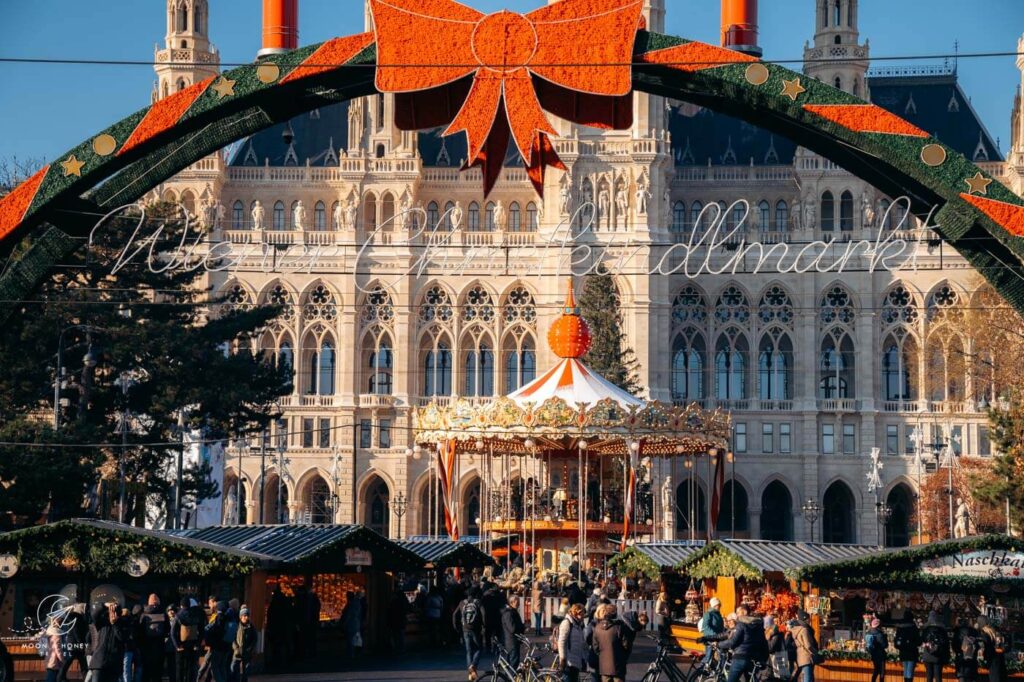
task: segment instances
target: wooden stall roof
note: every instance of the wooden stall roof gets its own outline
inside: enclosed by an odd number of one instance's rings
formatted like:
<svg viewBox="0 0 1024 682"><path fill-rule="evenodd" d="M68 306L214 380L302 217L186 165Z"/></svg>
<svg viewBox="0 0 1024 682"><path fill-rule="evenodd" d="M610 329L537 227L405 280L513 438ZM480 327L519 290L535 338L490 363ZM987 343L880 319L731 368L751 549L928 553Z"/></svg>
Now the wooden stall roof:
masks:
<svg viewBox="0 0 1024 682"><path fill-rule="evenodd" d="M644 555L662 569L674 568L682 563L694 553L703 547L704 541L699 540L695 541L672 541L641 543L635 543L631 548Z"/></svg>
<svg viewBox="0 0 1024 682"><path fill-rule="evenodd" d="M151 573L157 575L208 574L243 575L273 563L275 558L265 553L246 548L226 546L197 538L95 519L71 519L0 534L0 553L11 553L17 556L21 565L18 575L47 574L64 571L85 571L97 577L105 577L126 573L129 560L140 555L149 559Z"/></svg>
<svg viewBox="0 0 1024 682"><path fill-rule="evenodd" d="M676 567L698 578L713 577L702 573L714 563L731 566L738 570L734 577L763 578L765 573L784 573L806 565L832 561L850 560L877 554L881 551L877 546L862 545L773 541L761 540L723 539L713 541L693 552Z"/></svg>
<svg viewBox="0 0 1024 682"><path fill-rule="evenodd" d="M461 568L469 568L482 567L494 564L494 560L475 545L469 542L446 539L435 539L433 540L415 540L397 541L398 545L414 553L422 559L424 564L440 569L456 567Z"/></svg>
<svg viewBox="0 0 1024 682"><path fill-rule="evenodd" d="M837 588L841 587L854 588L889 589L928 592L949 592L965 594L1000 594L1020 597L1024 595L1024 571L1013 574L1014 567L994 567L987 575L936 575L922 571L922 563L970 552L1007 552L1024 553L1024 540L1003 535L984 535L957 539L952 539L903 548L878 549L865 556L828 559L792 567L786 572L792 578L808 582L818 587Z"/></svg>
<svg viewBox="0 0 1024 682"><path fill-rule="evenodd" d="M417 555L363 525L264 525L218 526L180 531L181 536L214 544L271 556L281 568L313 569L323 572L336 572L349 566L346 562L346 550L360 549L372 552L372 567L390 571L416 570L423 567L424 561Z"/></svg>

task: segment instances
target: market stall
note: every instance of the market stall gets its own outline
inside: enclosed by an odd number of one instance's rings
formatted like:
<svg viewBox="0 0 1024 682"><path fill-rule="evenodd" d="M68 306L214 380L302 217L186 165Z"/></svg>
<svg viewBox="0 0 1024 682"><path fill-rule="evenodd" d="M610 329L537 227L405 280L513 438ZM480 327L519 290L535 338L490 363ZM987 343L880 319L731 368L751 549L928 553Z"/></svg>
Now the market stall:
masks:
<svg viewBox="0 0 1024 682"><path fill-rule="evenodd" d="M1014 672L1013 680L1024 678L1024 541L1005 536L989 535L950 540L898 550L880 551L868 556L812 563L791 568L788 575L798 582L806 610L811 614L827 659L817 680L848 680L871 669L863 645L865 623L873 616L880 618L892 644L896 625L907 620L926 621L932 612L937 612L946 629L954 627L960 617L973 622L980 615L984 615L1006 640L1008 670ZM890 647L890 676L898 677L895 650ZM924 679L923 671L919 665L916 678ZM954 678L952 666L947 673L948 680Z"/></svg>
<svg viewBox="0 0 1024 682"><path fill-rule="evenodd" d="M255 551L226 547L195 539L104 521L81 519L36 526L0 535L0 634L15 660L17 679L41 679L43 664L35 645L35 636L52 617L58 618L64 628L73 628L78 615L73 605L84 602L91 609L113 600L125 608L145 603L149 594L158 594L164 604L179 603L190 597L202 602L210 594L226 599L244 597L246 578L273 563L273 558Z"/></svg>
<svg viewBox="0 0 1024 682"><path fill-rule="evenodd" d="M494 560L473 543L462 541L455 541L448 539L438 539L434 540L419 540L397 541L399 546L416 554L423 563L423 569L430 571L444 571L451 568L467 569L480 568L494 564Z"/></svg>
<svg viewBox="0 0 1024 682"><path fill-rule="evenodd" d="M721 600L721 614L728 614L742 603L758 614L774 614L778 622L783 623L795 614L800 605L800 594L786 572L810 564L868 556L879 551L877 547L857 545L729 539L711 541L693 552L675 567L687 585L685 596L686 600L682 621L673 621L672 634L681 646L689 650L703 650L696 640L700 635L696 626L713 596Z"/></svg>

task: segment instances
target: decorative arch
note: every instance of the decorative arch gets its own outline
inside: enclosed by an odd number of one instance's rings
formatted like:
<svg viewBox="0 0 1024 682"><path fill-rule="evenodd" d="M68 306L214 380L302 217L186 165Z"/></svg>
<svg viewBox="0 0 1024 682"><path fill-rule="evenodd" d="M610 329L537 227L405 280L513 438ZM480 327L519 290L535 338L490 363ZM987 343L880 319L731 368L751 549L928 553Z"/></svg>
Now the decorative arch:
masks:
<svg viewBox="0 0 1024 682"><path fill-rule="evenodd" d="M912 527L912 522L916 514L916 504L917 496L911 483L902 477L891 483L884 497L885 503L889 511L889 516L884 528L884 539L886 547L904 547L909 546L915 531Z"/></svg>
<svg viewBox="0 0 1024 682"><path fill-rule="evenodd" d="M778 477L774 477L765 484L760 494L760 538L764 540L789 541L795 539L794 530L794 497L792 493L793 487Z"/></svg>
<svg viewBox="0 0 1024 682"><path fill-rule="evenodd" d="M1024 201L961 155L903 119L829 85L779 66L714 46L640 30L634 42L633 79L634 89L685 101L759 125L829 159L891 196L909 195L915 214L925 215L933 206L940 206L934 221L941 237L953 246L1020 310L1024 310L1024 290L1014 285L1022 276L1021 257L1024 251ZM16 302L32 291L48 269L72 251L90 225L60 215L101 213L137 199L190 164L239 139L330 102L375 94L372 69L351 67L374 64L373 33L364 33L281 54L211 77L164 98L86 140L24 182L0 202L0 243L6 256L34 226L48 220L64 228L39 241L0 281L0 300ZM17 306L9 302L0 313L4 320Z"/></svg>
<svg viewBox="0 0 1024 682"><path fill-rule="evenodd" d="M852 488L843 479L837 479L830 483L826 488L822 498L822 541L828 543L852 544L857 542L857 501Z"/></svg>

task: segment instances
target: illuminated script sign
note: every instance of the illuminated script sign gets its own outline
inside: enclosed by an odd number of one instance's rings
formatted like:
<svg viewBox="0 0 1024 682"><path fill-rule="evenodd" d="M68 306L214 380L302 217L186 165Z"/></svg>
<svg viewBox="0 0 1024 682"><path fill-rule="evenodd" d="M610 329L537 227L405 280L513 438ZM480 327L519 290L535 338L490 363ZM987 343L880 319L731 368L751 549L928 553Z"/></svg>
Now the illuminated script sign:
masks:
<svg viewBox="0 0 1024 682"><path fill-rule="evenodd" d="M372 566L372 555L370 551L357 548L349 548L345 550L345 561L348 566Z"/></svg>
<svg viewBox="0 0 1024 682"><path fill-rule="evenodd" d="M924 561L921 565L922 572L936 576L961 576L985 578L1022 578L1021 572L1024 567L1024 553L1001 550L987 550L985 551L966 552Z"/></svg>

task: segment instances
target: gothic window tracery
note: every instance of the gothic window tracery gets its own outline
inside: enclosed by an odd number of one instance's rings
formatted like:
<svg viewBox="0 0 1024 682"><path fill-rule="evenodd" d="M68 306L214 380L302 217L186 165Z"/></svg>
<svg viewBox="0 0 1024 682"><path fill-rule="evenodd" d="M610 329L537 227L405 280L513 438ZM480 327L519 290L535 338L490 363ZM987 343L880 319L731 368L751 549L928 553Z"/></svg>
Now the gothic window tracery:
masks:
<svg viewBox="0 0 1024 682"><path fill-rule="evenodd" d="M768 289L761 298L758 310L758 318L761 324L766 326L774 323L781 324L790 329L793 329L794 309L788 293L781 287L776 285Z"/></svg>
<svg viewBox="0 0 1024 682"><path fill-rule="evenodd" d="M717 300L715 310L715 319L720 325L732 322L743 324L750 319L750 309L745 295L738 287L731 285L724 290Z"/></svg>
<svg viewBox="0 0 1024 682"><path fill-rule="evenodd" d="M337 310L333 295L327 287L322 284L318 284L307 296L303 312L304 319L308 321L313 320L322 320L330 322L336 319L337 315Z"/></svg>

